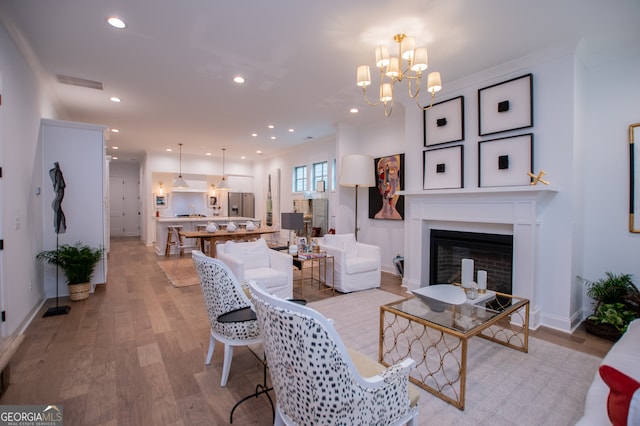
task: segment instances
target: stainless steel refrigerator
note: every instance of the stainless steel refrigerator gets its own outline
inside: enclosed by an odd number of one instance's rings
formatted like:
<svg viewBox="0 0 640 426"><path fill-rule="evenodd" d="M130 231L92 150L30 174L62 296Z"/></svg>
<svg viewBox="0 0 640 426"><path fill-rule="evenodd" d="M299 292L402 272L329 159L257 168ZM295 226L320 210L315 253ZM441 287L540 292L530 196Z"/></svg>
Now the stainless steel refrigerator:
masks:
<svg viewBox="0 0 640 426"><path fill-rule="evenodd" d="M239 193L229 192L228 195L229 217L238 217L255 218L255 202L253 193Z"/></svg>

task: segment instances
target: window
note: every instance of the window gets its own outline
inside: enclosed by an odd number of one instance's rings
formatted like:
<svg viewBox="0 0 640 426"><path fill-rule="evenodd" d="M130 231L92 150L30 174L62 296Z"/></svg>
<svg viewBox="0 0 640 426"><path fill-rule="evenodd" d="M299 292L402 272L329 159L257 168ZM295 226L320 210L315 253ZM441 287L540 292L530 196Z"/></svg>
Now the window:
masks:
<svg viewBox="0 0 640 426"><path fill-rule="evenodd" d="M307 165L303 166L298 166L294 168L293 189L294 192L303 192L307 190Z"/></svg>
<svg viewBox="0 0 640 426"><path fill-rule="evenodd" d="M326 188L327 179L328 171L328 164L325 160L324 162L316 163L313 164L313 190L318 192L318 181L323 181L322 190L323 193Z"/></svg>

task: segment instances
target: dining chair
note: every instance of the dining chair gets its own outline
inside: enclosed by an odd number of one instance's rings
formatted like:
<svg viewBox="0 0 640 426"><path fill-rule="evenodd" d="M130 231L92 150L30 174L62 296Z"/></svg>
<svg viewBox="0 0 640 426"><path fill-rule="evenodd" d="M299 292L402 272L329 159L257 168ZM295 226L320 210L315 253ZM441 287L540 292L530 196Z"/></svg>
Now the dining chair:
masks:
<svg viewBox="0 0 640 426"><path fill-rule="evenodd" d="M224 263L214 258L208 257L198 250L194 250L191 255L199 277L210 325L210 341L205 363L210 364L217 341L224 345L224 357L221 384L223 388L227 383L233 355L233 346L244 346L257 344L263 342L256 318L238 321L220 321L220 317L241 310L251 310L251 303L238 280Z"/></svg>

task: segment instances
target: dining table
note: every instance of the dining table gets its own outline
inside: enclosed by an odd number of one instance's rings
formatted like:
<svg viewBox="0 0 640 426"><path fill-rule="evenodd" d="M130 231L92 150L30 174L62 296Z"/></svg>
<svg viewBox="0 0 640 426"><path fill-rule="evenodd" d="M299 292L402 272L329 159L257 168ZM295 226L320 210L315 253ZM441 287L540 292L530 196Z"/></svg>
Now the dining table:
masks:
<svg viewBox="0 0 640 426"><path fill-rule="evenodd" d="M194 238L199 240L199 246L204 253L205 251L205 242L209 241L209 251L207 254L211 257L216 257L216 243L223 241L227 241L231 240L236 241L247 241L258 238L262 235L278 232L277 228L271 227L260 227L253 230L239 229L234 231L220 230L209 232L205 230L189 231L180 231L179 234L182 238Z"/></svg>

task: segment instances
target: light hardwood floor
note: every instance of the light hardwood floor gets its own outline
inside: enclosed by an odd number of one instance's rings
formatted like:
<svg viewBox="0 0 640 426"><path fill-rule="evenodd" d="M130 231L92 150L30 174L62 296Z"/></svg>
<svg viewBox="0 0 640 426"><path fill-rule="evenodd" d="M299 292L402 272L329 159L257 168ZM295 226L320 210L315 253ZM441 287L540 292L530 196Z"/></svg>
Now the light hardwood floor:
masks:
<svg viewBox="0 0 640 426"><path fill-rule="evenodd" d="M222 364L222 348L217 346L211 366L203 364L209 340L209 328L200 287L173 288L156 262L162 258L136 238L112 239L109 261L108 285L100 285L88 300L74 303L62 298L60 304L70 305L72 309L68 315L43 318L42 313L55 304L55 300L48 300L25 332L25 340L11 362L11 384L0 399L0 404L58 404L64 406L64 425L207 425L229 424L229 413L235 402L254 391L256 384L261 383L263 372L261 364L247 348L235 349L228 386L220 388L220 372ZM571 335L541 328L531 335L598 356L605 354L611 343L580 330ZM271 425L271 409L265 397L246 401L235 411L233 425ZM382 289L399 294L405 294L398 277L384 273ZM306 285L305 298L310 301L331 296L329 292L320 293Z"/></svg>

